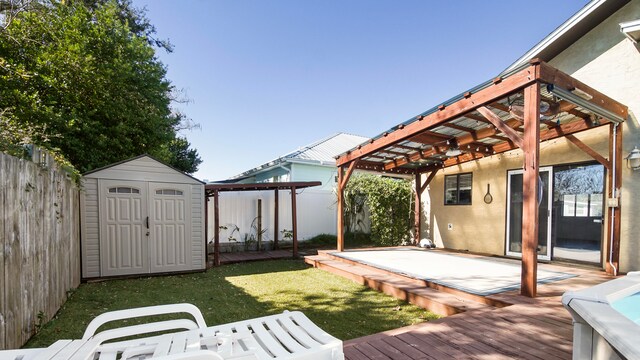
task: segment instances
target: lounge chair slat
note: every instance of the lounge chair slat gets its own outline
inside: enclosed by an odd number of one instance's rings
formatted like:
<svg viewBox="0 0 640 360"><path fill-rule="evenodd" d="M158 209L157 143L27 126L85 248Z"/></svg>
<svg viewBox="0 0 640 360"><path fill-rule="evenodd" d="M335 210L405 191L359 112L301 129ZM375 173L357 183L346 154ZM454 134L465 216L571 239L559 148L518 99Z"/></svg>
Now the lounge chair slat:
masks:
<svg viewBox="0 0 640 360"><path fill-rule="evenodd" d="M101 352L99 356L99 360L116 360L118 352L116 351L107 351L105 352Z"/></svg>
<svg viewBox="0 0 640 360"><path fill-rule="evenodd" d="M306 330L309 335L323 344L327 344L337 340L337 339L333 337L317 326L302 313L298 311L288 313L289 317L297 323Z"/></svg>
<svg viewBox="0 0 640 360"><path fill-rule="evenodd" d="M289 351L293 353L306 350L306 348L301 345L293 338L291 334L284 330L280 324L278 323L276 319L272 318L270 319L266 319L265 322L269 328L278 339Z"/></svg>
<svg viewBox="0 0 640 360"><path fill-rule="evenodd" d="M50 359L61 351L62 351L68 346L74 342L71 340L58 340L50 346L48 348L42 349L42 352L35 354L30 354L29 359ZM20 350L14 350L17 352ZM22 359L26 360L26 357Z"/></svg>
<svg viewBox="0 0 640 360"><path fill-rule="evenodd" d="M257 341L267 347L268 351L275 355L284 357L290 354L281 344L277 342L274 338L265 328L262 321L263 320L249 320L248 322L254 332L254 336L257 337Z"/></svg>
<svg viewBox="0 0 640 360"><path fill-rule="evenodd" d="M193 351L197 351L201 350L200 343L201 339L200 334L200 332L196 331L191 331L187 333L187 335L185 347L185 351L188 352Z"/></svg>
<svg viewBox="0 0 640 360"><path fill-rule="evenodd" d="M171 333L167 335L163 335L159 341L153 354L153 357L160 357L168 355L169 350L172 344L171 338L172 339Z"/></svg>
<svg viewBox="0 0 640 360"><path fill-rule="evenodd" d="M252 351L263 355L260 357L268 356L270 357L257 341L248 326L248 324L242 323L236 323L232 324L229 324L216 327L216 330L225 333L232 334L234 339L233 353L236 354L246 350L243 349L242 345L247 349L246 351ZM233 332L234 328L236 332Z"/></svg>
<svg viewBox="0 0 640 360"><path fill-rule="evenodd" d="M122 353L120 359L124 360L128 359L132 357L137 357L145 354L149 355L154 353L156 345L142 345L140 346L134 346L126 347Z"/></svg>
<svg viewBox="0 0 640 360"><path fill-rule="evenodd" d="M284 328L295 338L301 343L308 348L322 344L320 343L310 336L307 333L303 328L293 322L289 316L284 316L278 319Z"/></svg>
<svg viewBox="0 0 640 360"><path fill-rule="evenodd" d="M171 355L181 353L185 351L186 341L186 334L183 332L179 333L177 333L173 334L171 347L168 354Z"/></svg>
<svg viewBox="0 0 640 360"><path fill-rule="evenodd" d="M14 360L20 357L23 360L31 360L41 355L48 348L33 348L31 349L20 349L6 350L0 351L0 360Z"/></svg>
<svg viewBox="0 0 640 360"><path fill-rule="evenodd" d="M49 356L45 354L44 357L38 357L35 359L65 360L71 358L86 342L82 340L73 340L53 356Z"/></svg>

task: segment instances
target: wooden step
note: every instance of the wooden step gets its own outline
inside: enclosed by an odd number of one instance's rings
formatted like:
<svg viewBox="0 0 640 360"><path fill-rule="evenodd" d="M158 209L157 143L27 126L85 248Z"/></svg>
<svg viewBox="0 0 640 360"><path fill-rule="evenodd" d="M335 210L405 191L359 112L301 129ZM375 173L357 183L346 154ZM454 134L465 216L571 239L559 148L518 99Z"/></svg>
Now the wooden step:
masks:
<svg viewBox="0 0 640 360"><path fill-rule="evenodd" d="M492 306L452 294L436 290L417 283L413 280L378 269L347 263L320 253L319 255L305 257L305 262L310 265L346 278L358 283L369 287L433 312L440 315L446 316L472 310L486 309Z"/></svg>

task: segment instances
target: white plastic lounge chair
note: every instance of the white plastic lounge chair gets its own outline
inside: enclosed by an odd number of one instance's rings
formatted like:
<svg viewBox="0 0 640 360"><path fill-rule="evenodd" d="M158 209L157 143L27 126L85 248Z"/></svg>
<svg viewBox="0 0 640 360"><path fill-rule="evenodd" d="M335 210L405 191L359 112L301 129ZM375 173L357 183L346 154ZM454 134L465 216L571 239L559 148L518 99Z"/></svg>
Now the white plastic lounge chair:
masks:
<svg viewBox="0 0 640 360"><path fill-rule="evenodd" d="M342 341L331 336L318 327L301 312L295 311L217 326L207 327L205 322L198 308L190 304L173 304L109 312L96 317L88 326L82 338L78 340L60 340L47 348L0 351L0 360L140 360L152 358L156 360L260 360L264 359L327 360L344 360ZM191 315L193 319L168 320L107 330L95 333L101 326L110 322L146 316L167 314L186 313ZM153 336L121 341L113 341L121 338L169 331L176 331Z"/></svg>

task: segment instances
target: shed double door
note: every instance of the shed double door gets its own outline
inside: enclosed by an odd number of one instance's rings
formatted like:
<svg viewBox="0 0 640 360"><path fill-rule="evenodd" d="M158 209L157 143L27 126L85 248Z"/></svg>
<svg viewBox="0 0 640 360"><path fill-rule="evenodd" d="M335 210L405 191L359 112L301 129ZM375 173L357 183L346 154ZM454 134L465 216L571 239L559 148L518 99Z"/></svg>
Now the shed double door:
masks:
<svg viewBox="0 0 640 360"><path fill-rule="evenodd" d="M149 182L106 180L99 180L100 201L100 252L102 276L113 276L191 270L191 260L190 253L191 245L189 189L187 185Z"/></svg>

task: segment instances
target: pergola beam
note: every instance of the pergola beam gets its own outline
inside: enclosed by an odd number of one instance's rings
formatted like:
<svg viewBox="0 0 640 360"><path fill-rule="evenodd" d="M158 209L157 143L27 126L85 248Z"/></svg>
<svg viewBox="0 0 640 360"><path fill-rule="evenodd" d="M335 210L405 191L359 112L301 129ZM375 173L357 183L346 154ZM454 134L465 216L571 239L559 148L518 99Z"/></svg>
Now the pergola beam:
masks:
<svg viewBox="0 0 640 360"><path fill-rule="evenodd" d="M564 137L576 146L581 150L590 156L605 167L609 171L611 167L610 161L605 158L586 144L577 138L573 134L569 134Z"/></svg>
<svg viewBox="0 0 640 360"><path fill-rule="evenodd" d="M499 130L503 133L514 143L519 147L523 147L523 140L517 132L510 126L499 117L486 107L479 107L477 110Z"/></svg>
<svg viewBox="0 0 640 360"><path fill-rule="evenodd" d="M619 116L623 119L628 118L628 107L623 105L593 88L581 82L567 74L543 62L539 62L539 79L545 83L554 85L569 91L578 90L587 93L592 98L587 101L599 107L607 110Z"/></svg>
<svg viewBox="0 0 640 360"><path fill-rule="evenodd" d="M540 141L550 140L571 134L573 134L590 129L594 127L592 122L582 119L570 123L561 125L556 128L544 130L540 132ZM504 142L499 144L494 145L495 154L499 154L504 152L513 150L518 148L514 143ZM444 161L445 166L457 165L467 161L476 160L474 159L467 159L464 161L455 161L451 159L448 159ZM601 125L606 125L607 123Z"/></svg>

